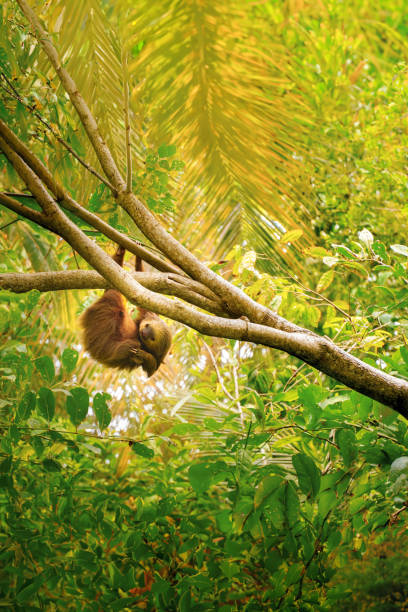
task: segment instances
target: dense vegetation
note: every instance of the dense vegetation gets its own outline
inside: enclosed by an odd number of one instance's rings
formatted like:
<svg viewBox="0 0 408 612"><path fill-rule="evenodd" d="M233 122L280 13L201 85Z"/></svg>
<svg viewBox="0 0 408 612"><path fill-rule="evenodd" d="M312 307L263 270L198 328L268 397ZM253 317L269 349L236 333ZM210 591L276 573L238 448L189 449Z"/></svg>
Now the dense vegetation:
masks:
<svg viewBox="0 0 408 612"><path fill-rule="evenodd" d="M101 369L82 353L75 318L95 296L89 291L13 293L0 292L1 439L0 444L0 607L12 610L106 610L141 609L163 611L355 610L408 611L406 534L408 498L408 429L406 420L392 410L340 384L286 354L240 341L206 337L175 323L173 352L158 374L147 382L139 370L129 375ZM36 3L44 23L63 23L56 39L76 77L97 64L103 76L82 92L103 119L108 99L114 110L106 125L106 137L123 163L123 118L114 97L116 84L107 83L109 57L96 59L92 44L109 51L111 34L131 42L131 79L144 65L143 95L133 94L136 132L134 186L177 236L249 295L295 323L328 337L366 362L408 380L407 116L408 19L403 1L337 3L273 2L247 4L238 0L230 5L236 21L228 22L228 11L199 8L201 3L139 3L137 21L128 2L83 3L94 17L93 27L71 32L77 22L75 2ZM64 186L114 227L140 237L122 212L113 208L106 189L55 141L37 117L41 117L85 159L81 132L68 101L61 96L17 6L9 0L2 5L0 116L50 165ZM67 244L50 232L1 207L1 273L48 271L86 267ZM170 44L172 32L184 27L194 9L195 30L207 39L209 77L190 84L193 102L197 86L207 103L218 93L207 124L194 105L183 108L185 57L192 50ZM253 107L249 107L240 57L223 63L232 48L254 59ZM2 192L21 190L18 177L4 156L0 156ZM161 44L152 25L155 12L162 15ZM262 130L254 135L247 131L258 111Z"/></svg>

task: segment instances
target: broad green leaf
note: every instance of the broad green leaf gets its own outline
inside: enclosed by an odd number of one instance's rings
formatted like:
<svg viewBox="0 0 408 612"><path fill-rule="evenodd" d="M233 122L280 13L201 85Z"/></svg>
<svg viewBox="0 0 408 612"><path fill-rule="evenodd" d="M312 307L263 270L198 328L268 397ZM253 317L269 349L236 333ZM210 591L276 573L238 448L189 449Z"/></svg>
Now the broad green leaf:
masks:
<svg viewBox="0 0 408 612"><path fill-rule="evenodd" d="M40 413L46 420L50 421L53 419L55 412L55 398L53 392L48 388L43 387L39 389L37 398L38 408Z"/></svg>
<svg viewBox="0 0 408 612"><path fill-rule="evenodd" d="M254 504L255 510L275 491L283 484L283 479L278 476L272 476L268 475L262 479L255 489Z"/></svg>
<svg viewBox="0 0 408 612"><path fill-rule="evenodd" d="M47 458L48 459L44 459L42 463L45 469L50 472L57 472L61 471L61 464L53 459Z"/></svg>
<svg viewBox="0 0 408 612"><path fill-rule="evenodd" d="M67 372L71 372L74 370L77 363L78 357L78 353L75 349L67 348L63 351L61 359L63 366Z"/></svg>
<svg viewBox="0 0 408 612"><path fill-rule="evenodd" d="M164 594L168 592L170 588L171 588L169 583L158 575L156 575L153 584L151 588L152 592L158 594Z"/></svg>
<svg viewBox="0 0 408 612"><path fill-rule="evenodd" d="M17 423L30 417L32 412L35 407L36 401L36 395L33 391L28 391L23 397L18 406L16 411L15 420Z"/></svg>
<svg viewBox="0 0 408 612"><path fill-rule="evenodd" d="M302 564L294 564L289 567L286 577L286 583L288 586L294 584L296 584L299 580L302 574L303 568Z"/></svg>
<svg viewBox="0 0 408 612"><path fill-rule="evenodd" d="M168 430L166 431L166 435L175 434L181 435L185 435L189 433L194 433L199 431L200 429L198 426L192 423L178 423Z"/></svg>
<svg viewBox="0 0 408 612"><path fill-rule="evenodd" d="M66 401L66 408L69 415L71 421L76 427L84 421L86 417L88 412L89 402L89 397L88 392L85 388L77 387L70 390L70 395L67 396Z"/></svg>
<svg viewBox="0 0 408 612"><path fill-rule="evenodd" d="M356 438L353 430L349 429L343 429L338 431L336 437L344 462L347 467L350 467L357 456Z"/></svg>
<svg viewBox="0 0 408 612"><path fill-rule="evenodd" d="M225 533L229 533L233 530L233 525L231 519L231 514L230 510L222 510L222 511L215 514L217 525L220 530Z"/></svg>
<svg viewBox="0 0 408 612"><path fill-rule="evenodd" d="M52 360L49 356L42 356L44 357L37 358L34 363L37 369L40 373L43 379L47 381L48 383L52 383L55 377L55 371L54 364Z"/></svg>
<svg viewBox="0 0 408 612"><path fill-rule="evenodd" d="M314 497L318 494L320 487L321 475L312 458L304 454L297 454L292 457L292 462L297 474L300 489L307 495Z"/></svg>
<svg viewBox="0 0 408 612"><path fill-rule="evenodd" d="M109 609L113 612L118 612L125 609L127 610L130 608L134 607L137 603L139 597L122 597L124 598L117 599L112 602L109 603Z"/></svg>
<svg viewBox="0 0 408 612"><path fill-rule="evenodd" d="M288 481L285 485L285 512L288 524L291 529L298 524L299 520L300 505L296 490L292 482Z"/></svg>
<svg viewBox="0 0 408 612"><path fill-rule="evenodd" d="M158 149L158 153L159 157L163 158L170 157L175 154L177 149L175 145L161 145Z"/></svg>
<svg viewBox="0 0 408 612"><path fill-rule="evenodd" d="M132 445L132 451L136 454L143 457L150 459L154 456L154 451L150 448L143 444L139 442L133 442Z"/></svg>
<svg viewBox="0 0 408 612"><path fill-rule="evenodd" d="M318 500L318 510L320 517L324 518L334 508L338 502L336 494L333 490L328 490L320 493Z"/></svg>
<svg viewBox="0 0 408 612"><path fill-rule="evenodd" d="M96 393L94 397L92 406L96 416L100 430L102 431L110 424L112 416L108 406L107 401L112 398L109 394L105 393Z"/></svg>
<svg viewBox="0 0 408 612"><path fill-rule="evenodd" d="M229 560L227 561L223 561L220 563L220 567L223 575L230 579L237 575L240 571L240 567L238 563L233 563Z"/></svg>
<svg viewBox="0 0 408 612"><path fill-rule="evenodd" d="M316 287L316 291L319 292L323 291L329 287L332 283L334 278L334 269L330 269L322 274Z"/></svg>
<svg viewBox="0 0 408 612"><path fill-rule="evenodd" d="M12 467L12 458L10 455L0 462L0 473L2 474L6 474L10 472Z"/></svg>
<svg viewBox="0 0 408 612"><path fill-rule="evenodd" d="M191 465L188 471L188 477L191 485L195 491L199 494L204 493L210 486L212 478L212 472L211 468L208 464L200 463L196 463Z"/></svg>

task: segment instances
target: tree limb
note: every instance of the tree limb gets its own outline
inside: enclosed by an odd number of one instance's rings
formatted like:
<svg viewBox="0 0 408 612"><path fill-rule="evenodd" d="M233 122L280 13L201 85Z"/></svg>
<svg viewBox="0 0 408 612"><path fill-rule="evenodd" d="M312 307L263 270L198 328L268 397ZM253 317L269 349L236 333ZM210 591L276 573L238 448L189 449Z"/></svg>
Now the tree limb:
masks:
<svg viewBox="0 0 408 612"><path fill-rule="evenodd" d="M79 290L106 289L112 287L103 276L93 270L75 270L73 271L54 271L25 274L18 273L0 274L0 289L9 290L15 293L23 293L35 289L42 292L66 290ZM133 272L132 275L137 282L150 291L177 297L202 309L222 317L230 316L222 309L222 303L211 299L202 295L196 291L198 283L171 273L143 272Z"/></svg>

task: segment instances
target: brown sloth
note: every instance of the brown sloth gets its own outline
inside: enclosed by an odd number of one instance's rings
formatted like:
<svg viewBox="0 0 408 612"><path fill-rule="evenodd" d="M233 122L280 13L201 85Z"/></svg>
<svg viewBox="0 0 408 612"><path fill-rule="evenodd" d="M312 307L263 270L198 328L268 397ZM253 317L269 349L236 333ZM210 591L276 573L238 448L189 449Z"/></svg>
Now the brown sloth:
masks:
<svg viewBox="0 0 408 612"><path fill-rule="evenodd" d="M137 367L141 366L149 377L159 368L170 348L172 339L170 330L167 326L155 313L139 308L137 318L132 318L127 309L125 298L116 289L107 289L102 296L81 315L80 322L83 329L83 341L84 347L96 361L109 367L131 370ZM113 258L121 267L123 264L125 249L119 246ZM137 256L135 270L142 271L144 262Z"/></svg>

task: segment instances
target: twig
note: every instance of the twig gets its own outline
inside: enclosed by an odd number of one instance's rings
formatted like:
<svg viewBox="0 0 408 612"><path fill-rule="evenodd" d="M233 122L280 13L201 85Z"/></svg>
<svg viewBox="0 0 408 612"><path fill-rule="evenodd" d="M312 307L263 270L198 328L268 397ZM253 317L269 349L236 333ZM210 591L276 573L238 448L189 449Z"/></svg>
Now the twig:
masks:
<svg viewBox="0 0 408 612"><path fill-rule="evenodd" d="M124 104L125 126L126 149L127 167L126 188L127 192L131 193L132 187L132 169L131 146L131 139L130 141L131 130L129 118L129 87L128 76L127 61L125 52L123 52L122 59L123 74L124 84Z"/></svg>
<svg viewBox="0 0 408 612"><path fill-rule="evenodd" d="M202 339L202 341L208 352L216 373L217 378L222 389L225 395L233 402L235 402L235 399L226 388L217 365L213 354L210 348L206 342Z"/></svg>

